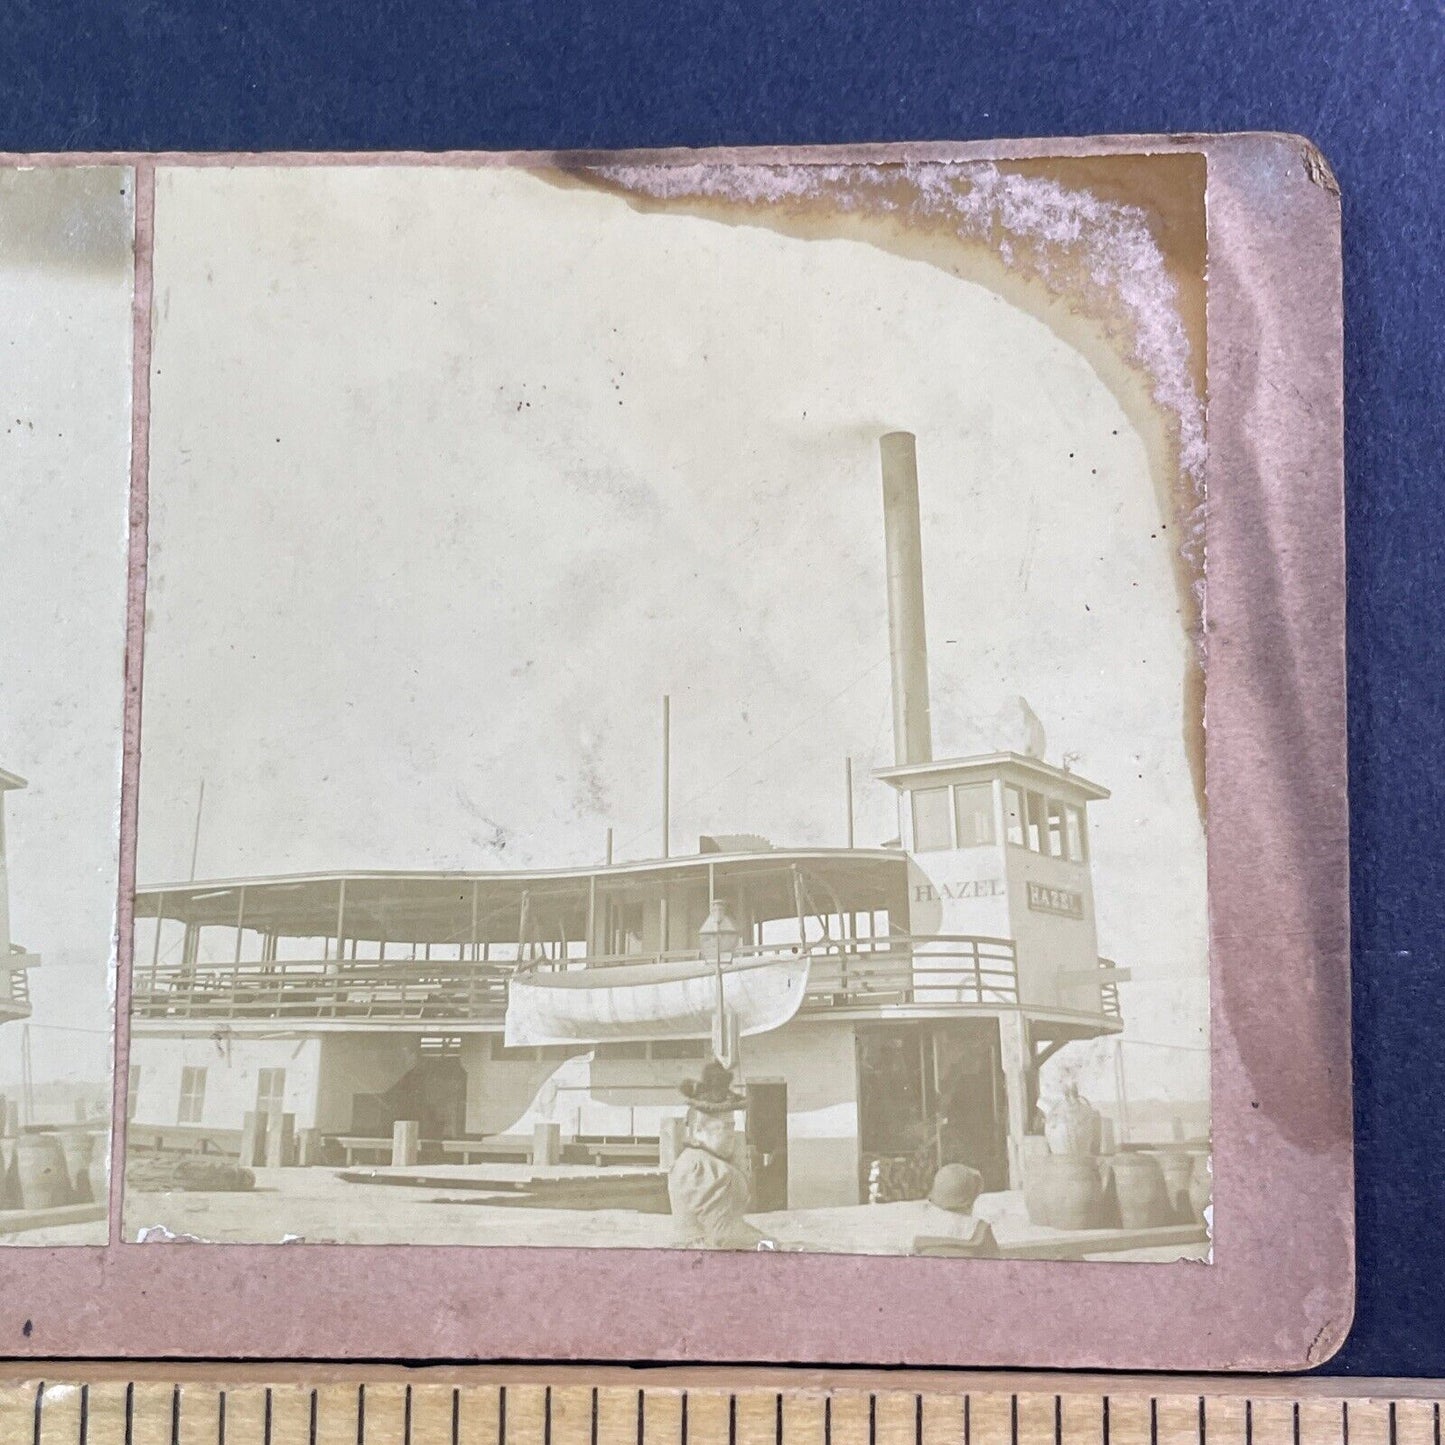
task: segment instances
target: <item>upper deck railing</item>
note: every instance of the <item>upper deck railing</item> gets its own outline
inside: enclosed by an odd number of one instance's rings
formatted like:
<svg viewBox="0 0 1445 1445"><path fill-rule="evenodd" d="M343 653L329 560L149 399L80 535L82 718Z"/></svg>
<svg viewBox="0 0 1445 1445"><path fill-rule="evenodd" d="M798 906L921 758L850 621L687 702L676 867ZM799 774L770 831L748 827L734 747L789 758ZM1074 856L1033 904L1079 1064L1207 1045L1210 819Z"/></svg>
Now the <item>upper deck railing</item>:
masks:
<svg viewBox="0 0 1445 1445"><path fill-rule="evenodd" d="M501 1027L506 1011L508 981L517 966L468 960L346 960L160 966L138 969L132 985L132 1016L138 1020L350 1021L382 1025L422 1023ZM880 1009L1015 1006L1020 1003L1015 949L1010 940L953 935L923 938L834 939L810 943L811 964L803 1009L807 1013ZM603 984L608 966L699 960L694 950L661 955L597 957L560 962L551 967L597 971ZM799 945L761 945L737 949L735 960L796 954ZM1118 1018L1117 991L1104 984L1101 1014Z"/></svg>

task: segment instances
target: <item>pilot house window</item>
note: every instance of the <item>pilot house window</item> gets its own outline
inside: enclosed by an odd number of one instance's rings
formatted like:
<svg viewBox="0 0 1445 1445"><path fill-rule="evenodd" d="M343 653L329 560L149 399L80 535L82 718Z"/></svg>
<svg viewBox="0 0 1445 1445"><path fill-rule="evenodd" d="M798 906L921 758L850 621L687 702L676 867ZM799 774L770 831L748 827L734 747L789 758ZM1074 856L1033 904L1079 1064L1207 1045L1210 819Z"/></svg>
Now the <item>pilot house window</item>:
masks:
<svg viewBox="0 0 1445 1445"><path fill-rule="evenodd" d="M1042 794L1029 791L1026 795L1027 810L1026 815L1026 828L1027 846L1033 851L1045 854L1049 852L1048 843L1046 801Z"/></svg>
<svg viewBox="0 0 1445 1445"><path fill-rule="evenodd" d="M1077 863L1087 862L1088 853L1086 817L1083 806L1065 802L1011 785L1004 785L1004 817L1007 842L1049 856ZM960 833L963 826L960 812Z"/></svg>
<svg viewBox="0 0 1445 1445"><path fill-rule="evenodd" d="M1025 829L1024 796L1020 788L1007 784L1004 789L1004 808L1007 842L1017 846L1026 846L1027 842Z"/></svg>
<svg viewBox="0 0 1445 1445"><path fill-rule="evenodd" d="M951 829L949 788L916 790L912 795L914 850L920 852L944 850L954 847Z"/></svg>
<svg viewBox="0 0 1445 1445"><path fill-rule="evenodd" d="M993 806L993 788L991 783L956 785L953 790L958 848L993 844L995 840Z"/></svg>

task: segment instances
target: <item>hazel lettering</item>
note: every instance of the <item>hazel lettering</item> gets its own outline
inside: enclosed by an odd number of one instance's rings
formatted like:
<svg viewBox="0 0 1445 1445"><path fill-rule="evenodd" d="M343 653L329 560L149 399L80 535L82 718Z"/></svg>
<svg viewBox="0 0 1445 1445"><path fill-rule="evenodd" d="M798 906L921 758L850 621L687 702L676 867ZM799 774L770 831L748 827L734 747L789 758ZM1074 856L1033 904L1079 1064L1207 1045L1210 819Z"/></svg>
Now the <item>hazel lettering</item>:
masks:
<svg viewBox="0 0 1445 1445"><path fill-rule="evenodd" d="M946 899L952 901L1003 896L1005 890L1001 879L988 879L958 882L953 884L918 884L914 886L913 897L915 902L934 902Z"/></svg>

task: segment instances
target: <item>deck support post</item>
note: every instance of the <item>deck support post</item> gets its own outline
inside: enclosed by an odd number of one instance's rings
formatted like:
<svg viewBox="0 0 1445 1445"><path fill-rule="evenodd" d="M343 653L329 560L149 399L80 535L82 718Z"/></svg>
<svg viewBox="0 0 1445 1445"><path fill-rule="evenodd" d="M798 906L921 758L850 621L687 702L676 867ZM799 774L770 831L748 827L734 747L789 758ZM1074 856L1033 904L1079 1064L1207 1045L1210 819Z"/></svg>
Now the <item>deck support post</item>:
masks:
<svg viewBox="0 0 1445 1445"><path fill-rule="evenodd" d="M603 952L599 945L597 934L597 879L595 874L590 874L588 881L588 893L585 952L590 956Z"/></svg>
<svg viewBox="0 0 1445 1445"><path fill-rule="evenodd" d="M290 1167L294 1161L295 1127L295 1114L272 1110L265 1117L265 1163L268 1168Z"/></svg>
<svg viewBox="0 0 1445 1445"><path fill-rule="evenodd" d="M393 1127L391 1163L393 1167L408 1167L417 1164L419 1148L419 1121L411 1120L397 1120Z"/></svg>
<svg viewBox="0 0 1445 1445"><path fill-rule="evenodd" d="M264 1151L266 1116L258 1111L246 1111L243 1116L243 1125L239 1151L239 1164L245 1168L261 1167L264 1163Z"/></svg>
<svg viewBox="0 0 1445 1445"><path fill-rule="evenodd" d="M336 927L337 948L336 955L337 966L335 971L339 974L342 970L342 961L344 954L344 915L346 895L346 879L339 879Z"/></svg>
<svg viewBox="0 0 1445 1445"><path fill-rule="evenodd" d="M233 963L238 967L241 961L244 932L244 916L246 889L243 884L237 891L236 937Z"/></svg>
<svg viewBox="0 0 1445 1445"><path fill-rule="evenodd" d="M1016 1190L1023 1187L1023 1141L1028 1131L1031 1092L1029 1075L1032 1061L1028 1022L1021 1010L1009 1010L1001 1013L999 1017L1002 1068L1004 1075L1007 1116L1009 1187Z"/></svg>
<svg viewBox="0 0 1445 1445"><path fill-rule="evenodd" d="M535 1166L552 1166L561 1162L561 1126L558 1122L541 1121L534 1123L531 1156L531 1163Z"/></svg>

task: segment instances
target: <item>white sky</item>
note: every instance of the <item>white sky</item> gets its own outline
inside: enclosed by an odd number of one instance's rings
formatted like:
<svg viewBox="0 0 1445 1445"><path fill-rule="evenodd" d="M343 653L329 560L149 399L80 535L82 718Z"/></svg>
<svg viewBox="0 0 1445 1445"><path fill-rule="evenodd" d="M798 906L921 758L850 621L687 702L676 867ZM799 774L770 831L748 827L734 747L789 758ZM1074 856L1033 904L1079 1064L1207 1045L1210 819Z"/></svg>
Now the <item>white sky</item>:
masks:
<svg viewBox="0 0 1445 1445"><path fill-rule="evenodd" d="M5 795L12 933L43 961L30 975L34 1079L108 1079L111 1065L109 980L116 894L123 684L130 377L129 172L113 170L9 173L0 178L0 645L0 766L29 779L29 788ZM0 1090L13 1089L20 1076L21 1023L0 1026Z"/></svg>
<svg viewBox="0 0 1445 1445"><path fill-rule="evenodd" d="M700 831L758 831L781 843L843 844L843 757L855 757L860 844L896 837L892 793L868 774L892 759L877 434L898 426L917 432L937 756L994 745L979 724L1020 693L1046 723L1050 756L1114 790L1092 813L1101 947L1141 978L1124 1000L1142 1039L1204 1043L1201 977L1205 968L1204 850L1182 740L1184 635L1143 444L1087 361L1036 320L982 287L855 241L806 241L704 219L635 213L623 201L502 170L310 169L163 171L158 190L150 576L140 833L141 883L186 877L199 782L207 784L197 874L216 877L306 869L496 867L597 861L610 823L622 858L659 853L659 697L672 694L674 851L691 851Z"/></svg>

